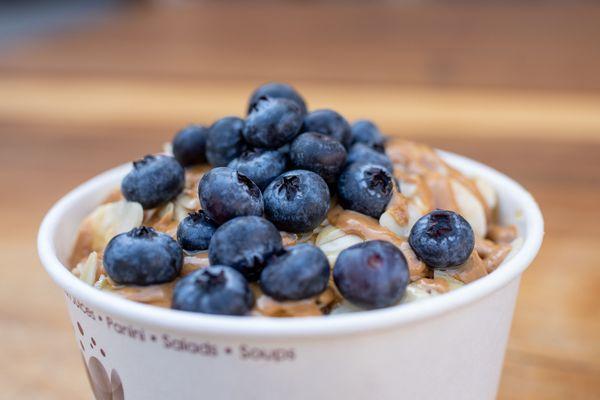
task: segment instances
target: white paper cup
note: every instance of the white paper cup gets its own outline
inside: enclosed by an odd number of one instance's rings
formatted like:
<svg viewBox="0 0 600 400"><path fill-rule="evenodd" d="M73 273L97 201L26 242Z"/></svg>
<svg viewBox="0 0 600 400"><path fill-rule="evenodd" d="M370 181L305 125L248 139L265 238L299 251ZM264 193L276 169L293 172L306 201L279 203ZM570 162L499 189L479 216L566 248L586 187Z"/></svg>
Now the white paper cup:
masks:
<svg viewBox="0 0 600 400"><path fill-rule="evenodd" d="M77 341L86 364L94 392L98 399L242 399L246 400L419 399L493 399L496 395L521 274L536 256L543 237L542 215L532 196L518 184L504 175L480 163L449 153L441 153L450 164L469 175L483 178L498 191L501 222L516 224L523 240L520 248L492 274L442 296L380 310L330 316L290 319L214 316L168 310L137 303L97 290L74 277L65 266L73 245L79 224L121 180L130 166L122 166L100 175L78 187L58 202L45 217L39 232L38 245L40 258L50 276L64 290Z"/></svg>

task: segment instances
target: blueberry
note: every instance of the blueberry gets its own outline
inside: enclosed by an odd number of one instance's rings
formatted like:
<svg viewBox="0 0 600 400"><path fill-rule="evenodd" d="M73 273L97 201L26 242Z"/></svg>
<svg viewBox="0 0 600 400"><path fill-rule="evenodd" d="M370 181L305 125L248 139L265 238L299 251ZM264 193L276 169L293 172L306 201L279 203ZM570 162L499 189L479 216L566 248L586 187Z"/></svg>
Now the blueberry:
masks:
<svg viewBox="0 0 600 400"><path fill-rule="evenodd" d="M211 240L209 248L209 259L211 264L215 265L219 264L231 266L244 275L247 279L252 281L258 278L268 259L275 254L281 252L283 248L281 235L275 226L264 218L253 216L245 216L232 219L217 229Z"/></svg>
<svg viewBox="0 0 600 400"><path fill-rule="evenodd" d="M279 301L289 301L306 299L322 293L328 286L330 274L330 268L328 260L322 250L310 244L300 244L289 248L286 252L272 258L262 272L260 278L260 285L264 293Z"/></svg>
<svg viewBox="0 0 600 400"><path fill-rule="evenodd" d="M351 125L352 138L353 144L360 143L364 144L381 153L384 153L385 138L376 125L371 120L358 120Z"/></svg>
<svg viewBox="0 0 600 400"><path fill-rule="evenodd" d="M198 125L189 125L178 132L174 138L172 144L172 148L174 156L181 165L185 167L206 162L206 157L205 153L206 147L206 143L209 130L205 127Z"/></svg>
<svg viewBox="0 0 600 400"><path fill-rule="evenodd" d="M303 115L307 113L307 108L304 100L302 97L291 85L282 83L271 82L262 85L253 92L250 98L248 108L248 112L249 114L261 97L282 98L296 102L299 106Z"/></svg>
<svg viewBox="0 0 600 400"><path fill-rule="evenodd" d="M347 149L350 147L352 139L351 128L348 122L338 113L332 110L326 109L320 109L312 112L305 116L302 132L318 132L332 137L344 145Z"/></svg>
<svg viewBox="0 0 600 400"><path fill-rule="evenodd" d="M252 215L259 216L263 216L263 198L260 190L256 184L246 176L228 167L218 167L211 170L204 175L200 181L198 187L199 198L201 206L208 216L218 224L222 224L227 221L235 217Z"/></svg>
<svg viewBox="0 0 600 400"><path fill-rule="evenodd" d="M254 149L243 153L237 158L233 160L229 163L228 167L237 170L251 179L262 190L275 178L285 171L287 163L286 155L276 150L272 150Z"/></svg>
<svg viewBox="0 0 600 400"><path fill-rule="evenodd" d="M372 217L378 219L385 210L393 194L393 178L387 170L378 165L366 163L353 163L348 166L341 175L338 181L338 193L341 205L346 208Z"/></svg>
<svg viewBox="0 0 600 400"><path fill-rule="evenodd" d="M336 286L344 298L356 305L368 309L383 308L397 303L402 297L409 282L409 271L406 259L401 251L394 245L386 241L374 240L354 245L342 251L339 255L333 269L333 275Z"/></svg>
<svg viewBox="0 0 600 400"><path fill-rule="evenodd" d="M390 159L383 153L381 153L368 146L363 143L355 143L351 148L348 154L347 161L348 165L355 162L367 163L379 165L386 169L388 172L393 173L393 165Z"/></svg>
<svg viewBox="0 0 600 400"><path fill-rule="evenodd" d="M104 268L109 277L115 282L119 284L147 285L163 283L171 281L179 275L183 264L183 252L178 243L168 235L157 231L152 228L142 226L125 233L120 234L112 238L105 249L103 260Z"/></svg>
<svg viewBox="0 0 600 400"><path fill-rule="evenodd" d="M313 231L325 218L329 207L330 197L329 190L324 180L318 175L312 172L303 170L295 170L284 173L277 178L264 190L265 214L280 230L299 233Z"/></svg>
<svg viewBox="0 0 600 400"><path fill-rule="evenodd" d="M455 212L444 210L434 210L419 219L413 226L409 235L409 244L418 257L430 267L437 269L451 268L462 264L468 259L474 248L474 233L469 223L461 216Z"/></svg>
<svg viewBox="0 0 600 400"><path fill-rule="evenodd" d="M311 132L300 134L292 143L290 153L290 158L294 168L308 170L317 173L330 185L334 184L342 170L346 160L346 151L344 146L338 141L329 136L323 134Z"/></svg>
<svg viewBox="0 0 600 400"><path fill-rule="evenodd" d="M176 283L173 293L172 304L172 309L210 314L227 315L234 315L239 316L248 314L254 303L254 296L247 282L241 274L231 267L218 265L214 265L194 271Z"/></svg>
<svg viewBox="0 0 600 400"><path fill-rule="evenodd" d="M243 131L245 123L242 119L235 117L226 117L217 121L210 127L206 143L206 157L210 164L217 167L226 166L232 160L238 156L247 149L247 145L244 141L243 136Z"/></svg>
<svg viewBox="0 0 600 400"><path fill-rule="evenodd" d="M144 209L148 209L156 207L173 199L183 190L185 183L185 172L183 168L175 158L168 156L156 155L158 156L149 155L140 160L133 162L133 169L123 178L121 186L121 190L125 198L129 201L140 203Z"/></svg>
<svg viewBox="0 0 600 400"><path fill-rule="evenodd" d="M260 97L248 115L243 133L245 140L253 146L258 147L275 149L282 146L293 139L299 132L302 125L303 115L300 108L297 103L283 98L278 98Z"/></svg>
<svg viewBox="0 0 600 400"><path fill-rule="evenodd" d="M286 143L286 144L278 148L277 151L286 156L289 156L291 146L290 143Z"/></svg>
<svg viewBox="0 0 600 400"><path fill-rule="evenodd" d="M207 250L212 236L217 228L216 223L210 219L204 211L201 210L190 214L179 223L177 230L177 240L183 249L184 250L190 253Z"/></svg>

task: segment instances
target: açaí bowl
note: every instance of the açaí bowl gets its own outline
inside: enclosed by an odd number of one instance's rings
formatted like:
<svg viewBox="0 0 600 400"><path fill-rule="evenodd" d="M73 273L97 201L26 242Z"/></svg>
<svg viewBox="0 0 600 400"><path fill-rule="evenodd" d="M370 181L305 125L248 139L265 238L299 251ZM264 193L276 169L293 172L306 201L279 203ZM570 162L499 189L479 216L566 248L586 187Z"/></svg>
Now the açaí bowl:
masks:
<svg viewBox="0 0 600 400"><path fill-rule="evenodd" d="M500 222L517 225L521 244L495 272L454 291L434 298L380 310L330 316L289 319L213 316L175 311L132 302L98 290L82 282L65 267L80 223L119 183L131 166L126 165L108 171L86 182L61 199L48 213L41 226L38 239L39 256L50 276L64 291L77 342L83 355L95 395L99 399L198 399L257 400L446 399L493 399L496 395L521 275L537 254L543 238L543 219L535 200L524 188L506 176L485 165L451 153L441 152L444 159L465 174L483 178L498 191Z"/></svg>

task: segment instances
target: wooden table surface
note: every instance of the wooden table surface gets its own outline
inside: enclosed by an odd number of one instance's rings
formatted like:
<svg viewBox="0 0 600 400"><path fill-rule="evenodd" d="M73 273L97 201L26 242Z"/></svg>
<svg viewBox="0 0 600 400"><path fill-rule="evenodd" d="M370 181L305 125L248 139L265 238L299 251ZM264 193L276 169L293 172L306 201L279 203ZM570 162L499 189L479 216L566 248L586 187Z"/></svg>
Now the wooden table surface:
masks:
<svg viewBox="0 0 600 400"><path fill-rule="evenodd" d="M286 80L298 86L313 108L334 107L350 119L370 116L389 134L422 141L484 161L521 181L538 199L546 220L546 238L539 257L524 275L501 382L499 399L591 399L600 397L600 96L600 6L566 3L494 6L378 3L374 5L308 2L208 4L195 8L135 7L90 22L71 31L49 34L0 48L0 222L1 277L0 282L0 383L2 399L89 399L90 393L60 292L44 273L37 259L34 237L43 214L62 194L100 171L157 150L180 127L192 121L206 123L226 114L242 114L250 89L267 80Z"/></svg>

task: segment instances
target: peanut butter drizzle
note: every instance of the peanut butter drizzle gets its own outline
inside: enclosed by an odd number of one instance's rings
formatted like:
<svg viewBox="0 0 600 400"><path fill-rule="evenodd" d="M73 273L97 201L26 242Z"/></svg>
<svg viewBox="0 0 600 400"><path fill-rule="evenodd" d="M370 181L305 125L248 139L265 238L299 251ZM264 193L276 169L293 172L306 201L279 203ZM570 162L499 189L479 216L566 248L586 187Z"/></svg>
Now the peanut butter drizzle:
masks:
<svg viewBox="0 0 600 400"><path fill-rule="evenodd" d="M426 145L402 140L393 140L386 146L386 152L394 164L401 166L401 171L394 174L401 179L407 176L419 176L431 192L431 197L423 199L430 210L437 208L455 211L459 211L455 197L453 193L451 182L456 181L472 193L479 201L485 210L486 218L489 222L492 216L491 210L481 193L473 181L447 164L433 149ZM421 185L418 192L426 194Z"/></svg>
<svg viewBox="0 0 600 400"><path fill-rule="evenodd" d="M421 278L413 283L423 289L429 293L435 292L441 294L450 291L450 287L448 281L444 279L440 278Z"/></svg>
<svg viewBox="0 0 600 400"><path fill-rule="evenodd" d="M322 293L315 297L303 300L295 301L289 301L279 302L259 291L261 289L255 289L256 303L254 313L261 315L273 317L292 317L315 316L321 316L332 306L335 299L332 289L328 288Z"/></svg>
<svg viewBox="0 0 600 400"><path fill-rule="evenodd" d="M410 141L397 139L389 140L386 146L386 153L391 160L393 164L401 166L404 172L410 174L423 175L430 172L437 172L444 173L448 168L446 164L435 152L432 148L427 145Z"/></svg>
<svg viewBox="0 0 600 400"><path fill-rule="evenodd" d="M408 242L404 241L400 246L400 249L405 257L409 268L411 282L417 281L421 278L426 277L431 275L431 272L424 262L418 259L417 255L413 251Z"/></svg>
<svg viewBox="0 0 600 400"><path fill-rule="evenodd" d="M133 285L121 287L117 287L110 289L111 292L130 300L143 303L167 308L171 307L173 289L176 282L174 281L163 284L146 286L133 286Z"/></svg>
<svg viewBox="0 0 600 400"><path fill-rule="evenodd" d="M488 274L485 264L478 254L477 251L473 251L472 253L465 263L460 266L456 272L452 274L454 278L459 280L466 284L474 281Z"/></svg>
<svg viewBox="0 0 600 400"><path fill-rule="evenodd" d="M351 210L345 210L339 206L335 206L328 214L327 218L332 225L340 229L346 233L358 236L364 240L381 240L390 242L398 247L403 253L407 261L412 281L428 275L428 269L416 256L406 241L388 229L380 225L375 219Z"/></svg>
<svg viewBox="0 0 600 400"><path fill-rule="evenodd" d="M486 239L476 239L475 244L475 250L482 259L488 273L489 273L496 269L508 255L513 247L509 244L503 243L494 243L493 241Z"/></svg>
<svg viewBox="0 0 600 400"><path fill-rule="evenodd" d="M186 179L184 191L185 194L193 197L197 197L198 184L203 175L211 169L211 166L208 164L202 164L200 165L194 166L186 168Z"/></svg>
<svg viewBox="0 0 600 400"><path fill-rule="evenodd" d="M490 240L477 238L475 241L475 250L482 259L484 259L494 253L497 248L497 244Z"/></svg>
<svg viewBox="0 0 600 400"><path fill-rule="evenodd" d="M208 256L208 252L199 253L191 256L184 257L184 261L181 273L181 276L185 276L201 268L209 267L210 263Z"/></svg>
<svg viewBox="0 0 600 400"><path fill-rule="evenodd" d="M80 225L73 251L68 261L68 266L72 268L76 267L79 262L86 259L93 250L94 233L91 221L88 215L83 221Z"/></svg>
<svg viewBox="0 0 600 400"><path fill-rule="evenodd" d="M298 240L298 236L295 234L290 233L286 232L281 232L281 235L284 248L285 247L296 245Z"/></svg>
<svg viewBox="0 0 600 400"><path fill-rule="evenodd" d="M408 204L407 200L405 196L399 192L398 188L394 185L393 195L386 209L390 213L392 217L399 225L403 226L407 224L409 220L408 211Z"/></svg>
<svg viewBox="0 0 600 400"><path fill-rule="evenodd" d="M349 210L345 210L338 205L328 212L327 218L331 225L335 226L346 233L358 236L365 240L384 240L392 243L399 247L405 240L398 236L388 229L382 226L373 218L363 214Z"/></svg>
<svg viewBox="0 0 600 400"><path fill-rule="evenodd" d="M515 225L504 226L494 225L489 226L487 235L489 239L497 243L510 244L516 239L517 235L517 229Z"/></svg>
<svg viewBox="0 0 600 400"><path fill-rule="evenodd" d="M280 233L284 247L292 246L303 243L309 243L314 244L315 239L317 234L312 232L306 233L291 233L283 231L280 231Z"/></svg>
<svg viewBox="0 0 600 400"><path fill-rule="evenodd" d="M179 222L175 217L174 210L174 206L172 203L168 203L159 208L145 211L144 214L143 225L152 227L159 231L164 232L174 237L179 223Z"/></svg>
<svg viewBox="0 0 600 400"><path fill-rule="evenodd" d="M497 246L495 251L483 260L484 261L487 272L490 273L496 269L504 260L508 255L512 249L510 245L506 244L501 244Z"/></svg>
<svg viewBox="0 0 600 400"><path fill-rule="evenodd" d="M433 203L433 196L428 186L425 181L421 176L414 174L409 174L397 168L394 171L394 176L400 181L406 182L416 186L419 196L424 204L428 206L431 210Z"/></svg>
<svg viewBox="0 0 600 400"><path fill-rule="evenodd" d="M456 212L459 212L459 210L449 178L437 172L425 174L424 179L432 194L433 202L431 209L439 209L448 210Z"/></svg>

